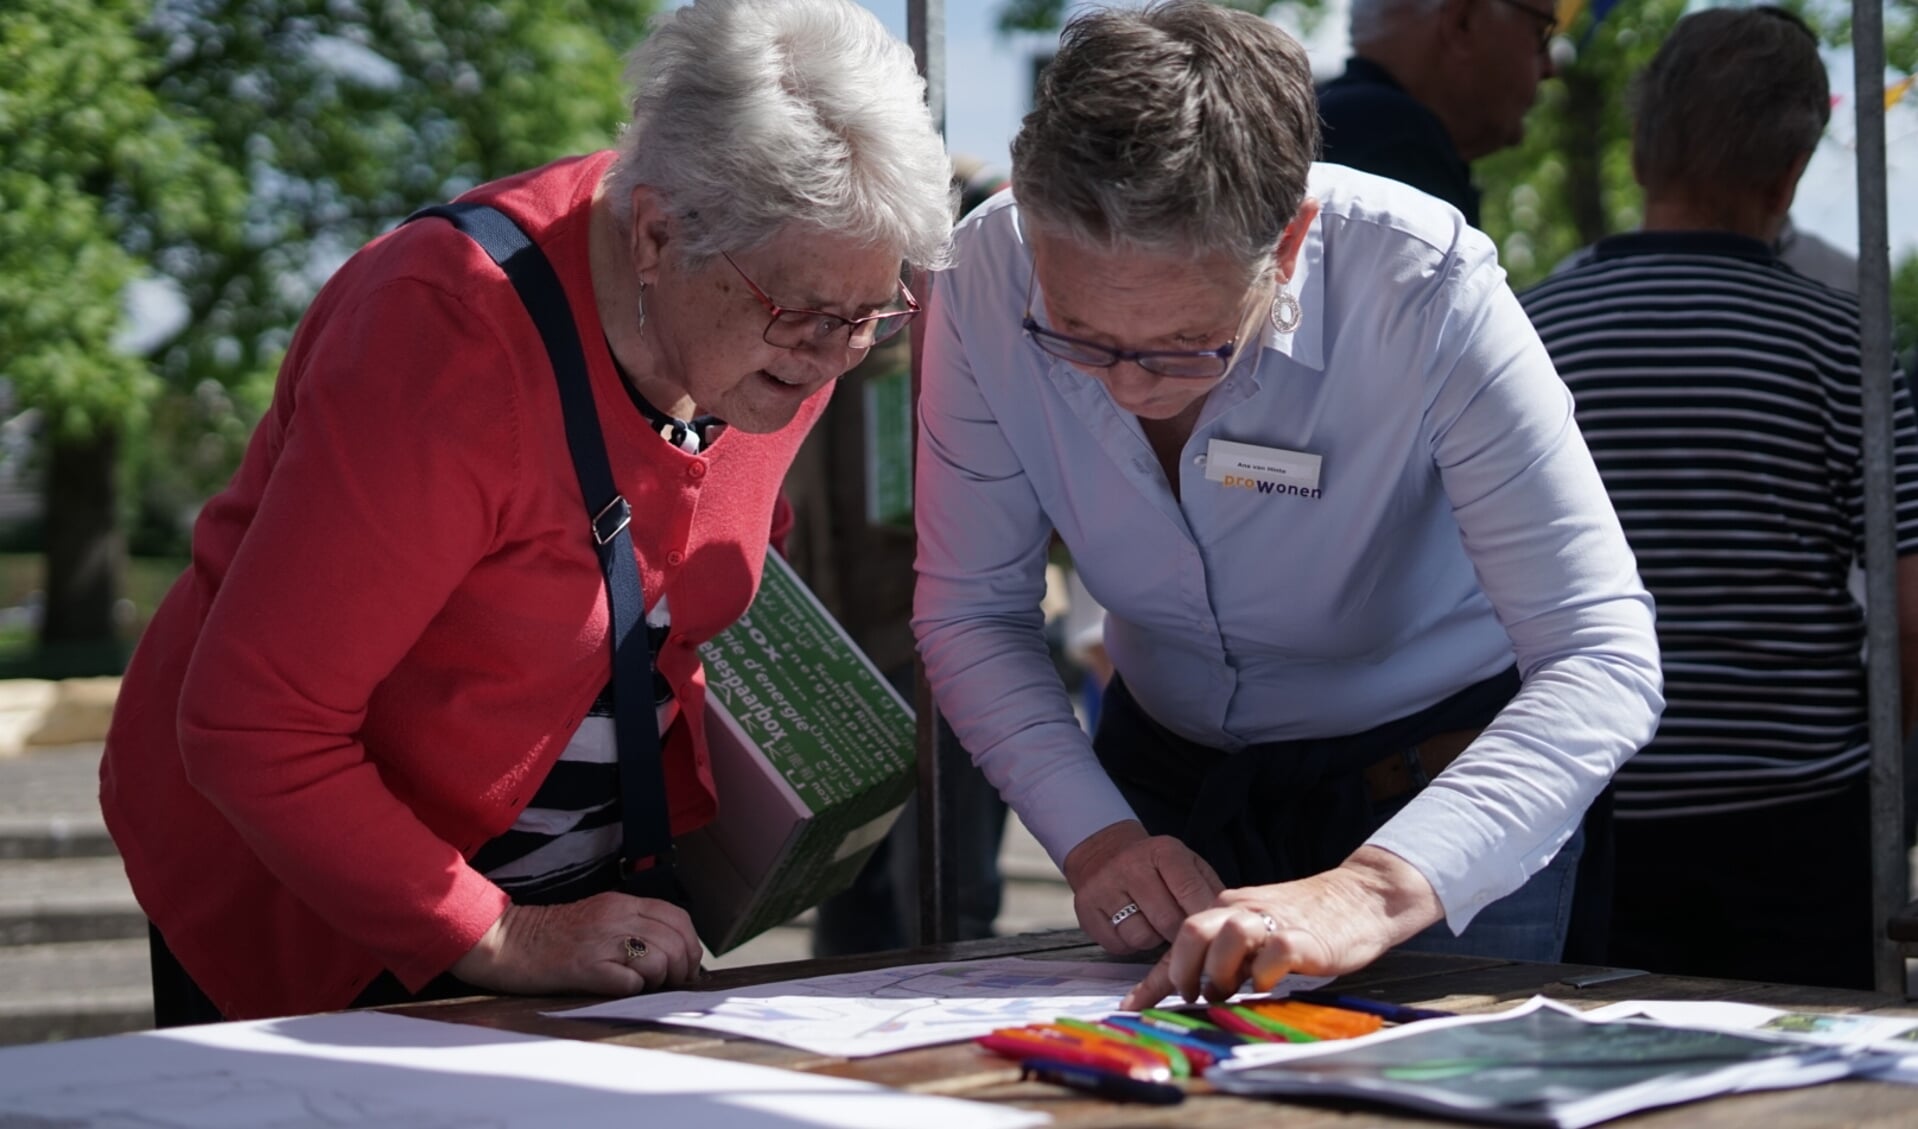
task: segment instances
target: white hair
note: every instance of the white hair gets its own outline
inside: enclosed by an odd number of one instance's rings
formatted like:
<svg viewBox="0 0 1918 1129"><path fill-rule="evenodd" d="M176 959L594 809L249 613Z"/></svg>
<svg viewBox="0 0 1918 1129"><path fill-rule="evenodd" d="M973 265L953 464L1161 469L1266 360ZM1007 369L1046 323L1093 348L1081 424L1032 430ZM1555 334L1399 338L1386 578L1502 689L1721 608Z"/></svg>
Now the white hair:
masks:
<svg viewBox="0 0 1918 1129"><path fill-rule="evenodd" d="M677 225L682 255L697 265L720 252L753 249L792 223L841 234L870 246L896 248L913 267L944 266L953 213L950 164L932 122L911 50L887 33L877 18L848 0L698 0L660 18L629 60L633 115L606 180L621 226L630 226L633 189L646 185L660 192Z"/></svg>
<svg viewBox="0 0 1918 1129"><path fill-rule="evenodd" d="M1396 32L1405 30L1403 24L1410 18L1423 17L1437 11L1444 0L1351 0L1349 17L1350 41L1356 49L1388 39Z"/></svg>

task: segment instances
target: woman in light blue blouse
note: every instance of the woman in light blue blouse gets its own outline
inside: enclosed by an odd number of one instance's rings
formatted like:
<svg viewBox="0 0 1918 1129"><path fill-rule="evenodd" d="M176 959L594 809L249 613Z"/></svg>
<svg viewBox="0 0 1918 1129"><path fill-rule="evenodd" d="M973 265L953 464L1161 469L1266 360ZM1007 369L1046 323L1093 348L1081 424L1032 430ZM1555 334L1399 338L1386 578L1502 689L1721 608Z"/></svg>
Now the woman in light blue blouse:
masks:
<svg viewBox="0 0 1918 1129"><path fill-rule="evenodd" d="M1650 737L1662 700L1651 604L1572 416L1570 399L1506 283L1491 243L1448 206L1395 183L1310 160L1318 148L1315 102L1303 49L1269 23L1193 0L1092 14L1073 20L1014 147L1013 188L969 217L931 304L920 420L916 634L938 702L977 762L1067 873L1083 928L1114 953L1177 942L1129 1003L1268 984L1289 970L1329 975L1354 970L1396 944L1551 961L1563 945L1584 810L1621 762ZM1040 634L1044 552L1055 528L1108 617L1106 643L1118 673L1095 742L1080 732Z"/></svg>

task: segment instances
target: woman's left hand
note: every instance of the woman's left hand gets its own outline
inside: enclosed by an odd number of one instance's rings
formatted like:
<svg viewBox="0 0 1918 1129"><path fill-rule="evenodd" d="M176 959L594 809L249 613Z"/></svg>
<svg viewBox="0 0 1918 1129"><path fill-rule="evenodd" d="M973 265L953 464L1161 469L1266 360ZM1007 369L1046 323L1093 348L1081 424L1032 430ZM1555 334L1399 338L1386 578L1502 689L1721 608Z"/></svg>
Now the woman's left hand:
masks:
<svg viewBox="0 0 1918 1129"><path fill-rule="evenodd" d="M1274 885L1227 890L1218 896L1213 907L1188 917L1169 950L1120 1005L1127 1011L1150 1007L1175 991L1190 1003L1202 997L1213 1002L1225 1001L1249 979L1258 990L1267 991L1289 972L1332 977L1361 968L1442 916L1442 908L1426 879L1408 863L1383 849L1363 847L1337 868L1306 879Z"/></svg>
<svg viewBox="0 0 1918 1129"><path fill-rule="evenodd" d="M698 975L703 949L686 911L671 903L608 891L571 904L509 906L483 937L450 971L460 980L495 991L527 995L573 993L621 996L687 983Z"/></svg>

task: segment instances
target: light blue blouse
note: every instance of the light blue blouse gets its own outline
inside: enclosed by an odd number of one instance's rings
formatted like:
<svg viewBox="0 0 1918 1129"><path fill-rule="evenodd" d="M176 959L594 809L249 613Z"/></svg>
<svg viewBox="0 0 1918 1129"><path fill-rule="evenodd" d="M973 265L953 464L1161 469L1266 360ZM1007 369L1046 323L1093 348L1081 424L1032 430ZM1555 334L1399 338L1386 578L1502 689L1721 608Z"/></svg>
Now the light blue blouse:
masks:
<svg viewBox="0 0 1918 1129"><path fill-rule="evenodd" d="M1135 698L1155 719L1189 739L1232 752L1268 740L1352 734L1423 708L1517 661L1524 687L1476 743L1369 841L1408 860L1434 885L1454 931L1549 862L1616 767L1651 737L1663 701L1651 602L1572 415L1572 401L1508 286L1491 242L1446 205L1393 182L1333 165L1314 165L1309 191L1322 205L1291 282L1305 319L1289 336L1275 331L1211 393L1180 461L1180 496L1174 497L1136 419L1116 406L1097 380L1037 349L1019 329L1031 263L1010 194L1002 194L960 226L955 267L937 278L929 312L917 466L918 578L914 627L937 700L977 763L1057 861L1091 833L1132 814L1096 760L1046 652L1039 607L1047 542L1056 527L1091 593L1107 610L1107 650ZM1320 457L1318 483L1307 490L1206 470L1214 439Z"/></svg>

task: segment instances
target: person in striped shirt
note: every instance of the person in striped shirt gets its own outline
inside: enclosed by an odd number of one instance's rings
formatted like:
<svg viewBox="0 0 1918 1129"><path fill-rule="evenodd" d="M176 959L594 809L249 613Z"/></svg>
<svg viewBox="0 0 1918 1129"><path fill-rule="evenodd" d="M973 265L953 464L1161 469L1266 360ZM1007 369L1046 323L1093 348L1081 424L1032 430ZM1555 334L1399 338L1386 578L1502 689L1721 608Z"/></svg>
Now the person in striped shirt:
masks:
<svg viewBox="0 0 1918 1129"><path fill-rule="evenodd" d="M1856 300L1793 272L1773 251L1800 177L1829 117L1829 88L1815 38L1798 18L1776 8L1701 11L1682 20L1638 81L1633 166L1646 195L1642 230L1600 240L1588 261L1528 291L1522 301L1576 401L1576 415L1657 604L1667 706L1654 740L1616 774L1616 884L1607 958L1613 963L1672 973L1870 988L1873 970L1867 777L1868 749L1863 614L1846 581L1864 551L1860 329ZM1893 378L1900 636L1906 730L1918 697L1918 431L1903 380Z"/></svg>

